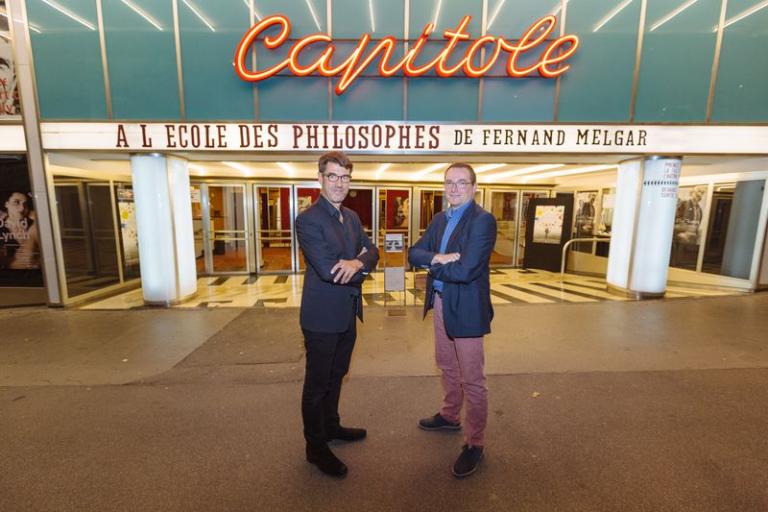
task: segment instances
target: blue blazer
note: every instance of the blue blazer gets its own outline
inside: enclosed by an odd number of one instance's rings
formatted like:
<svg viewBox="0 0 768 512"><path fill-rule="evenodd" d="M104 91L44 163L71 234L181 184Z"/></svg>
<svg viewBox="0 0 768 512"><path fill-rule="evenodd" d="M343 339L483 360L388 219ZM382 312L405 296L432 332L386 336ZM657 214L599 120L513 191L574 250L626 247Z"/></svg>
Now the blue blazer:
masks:
<svg viewBox="0 0 768 512"><path fill-rule="evenodd" d="M300 310L300 325L305 330L324 333L338 333L347 331L355 314L362 320L361 286L368 273L374 269L379 259L379 252L365 233L358 215L352 210L342 206L343 224L339 222L337 209L322 196L296 218L296 233L306 264ZM331 269L341 259L351 259L358 258L363 264L363 268L346 284L334 283ZM358 256L363 247L368 250L365 254Z"/></svg>
<svg viewBox="0 0 768 512"><path fill-rule="evenodd" d="M444 282L442 297L444 321L447 334L452 338L473 337L480 337L490 333L490 324L494 314L490 296L489 267L490 258L495 244L497 231L495 218L489 213L472 201L453 232L446 248L446 253L460 252L461 256L459 261L443 265L431 265L432 258L439 252L443 234L447 225L447 217L443 211L435 216L424 234L409 251L409 261L412 266L428 268L427 289L424 308L424 317L434 304L433 280L438 279Z"/></svg>

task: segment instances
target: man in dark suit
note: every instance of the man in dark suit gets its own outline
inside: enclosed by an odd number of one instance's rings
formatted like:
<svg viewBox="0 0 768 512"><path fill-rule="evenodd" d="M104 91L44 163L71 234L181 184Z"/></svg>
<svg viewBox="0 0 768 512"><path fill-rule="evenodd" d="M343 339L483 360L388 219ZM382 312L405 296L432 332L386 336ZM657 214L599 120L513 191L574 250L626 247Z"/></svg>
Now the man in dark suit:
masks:
<svg viewBox="0 0 768 512"><path fill-rule="evenodd" d="M320 156L318 178L321 188L319 199L296 218L296 230L298 239L306 264L300 311L300 324L305 338L306 356L306 370L302 398L302 412L307 460L329 475L343 477L347 472L347 466L335 456L326 443L332 440L357 441L367 436L365 429L341 427L338 406L342 379L347 374L356 337L356 317L362 318L361 286L368 273L374 269L378 261L379 252L366 235L357 213L341 205L349 191L353 165L344 153L332 152Z"/></svg>
<svg viewBox="0 0 768 512"><path fill-rule="evenodd" d="M484 447L484 433L487 417L487 391L484 370L483 336L489 333L493 312L490 296L489 269L490 257L495 244L497 231L495 218L475 203L474 197L477 187L475 172L469 164L454 163L444 172L445 195L450 205L449 209L436 215L421 238L408 252L411 265L429 269L424 315L434 307L433 316L437 366L441 369L444 394L442 409L433 416L420 420L419 427L425 430L460 430L460 410L466 398L466 421L465 444L451 471L458 478L468 476L476 470L482 458Z"/></svg>

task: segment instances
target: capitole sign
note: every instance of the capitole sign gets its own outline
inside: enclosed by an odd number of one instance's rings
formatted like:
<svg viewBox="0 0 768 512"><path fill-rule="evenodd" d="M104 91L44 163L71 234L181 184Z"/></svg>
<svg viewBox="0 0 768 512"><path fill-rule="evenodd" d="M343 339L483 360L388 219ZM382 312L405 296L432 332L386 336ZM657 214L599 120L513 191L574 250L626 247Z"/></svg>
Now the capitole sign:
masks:
<svg viewBox="0 0 768 512"><path fill-rule="evenodd" d="M342 95L368 66L378 58L378 74L382 77L391 77L400 72L409 77L419 77L433 70L440 77L446 78L462 74L475 79L484 76L502 56L502 51L507 54L506 72L509 77L518 78L529 76L535 73L544 78L555 78L566 72L571 66L563 63L574 54L580 44L576 35L567 35L554 39L544 48L536 62L525 67L517 61L523 54L543 45L555 28L557 21L556 16L546 16L533 23L514 44L500 36L485 35L471 42L463 56L456 63L448 64L459 42L470 42L470 35L465 31L472 16L463 17L456 28L444 32L445 46L435 57L425 64L415 63L436 26L432 23L428 24L410 48L399 61L393 63L392 58L397 46L397 39L393 36L383 37L367 52L372 36L364 33L350 54L340 63L332 64L336 48L330 35L319 33L300 38L292 45L285 59L273 66L262 70L249 68L247 64L248 51L261 35L265 49L275 50L287 41L291 32L290 20L286 16L277 14L264 18L246 33L236 48L234 66L237 74L244 81L257 82L270 78L287 69L296 76L320 75L326 77L341 77L335 88L336 95ZM305 49L318 43L325 46L321 54L310 64L300 64L299 57ZM483 49L489 50L484 62L478 62ZM277 35L263 35L274 26L278 29Z"/></svg>

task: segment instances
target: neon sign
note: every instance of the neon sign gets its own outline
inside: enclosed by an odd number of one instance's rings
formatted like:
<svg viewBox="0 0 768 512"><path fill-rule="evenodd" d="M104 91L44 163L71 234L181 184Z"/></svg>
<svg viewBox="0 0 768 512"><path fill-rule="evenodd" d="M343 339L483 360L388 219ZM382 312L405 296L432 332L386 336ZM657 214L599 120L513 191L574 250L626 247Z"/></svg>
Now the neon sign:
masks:
<svg viewBox="0 0 768 512"><path fill-rule="evenodd" d="M283 15L271 15L248 30L236 48L234 64L238 76L245 81L256 82L271 78L287 68L295 76L306 76L316 74L326 77L341 76L335 88L336 95L342 95L368 66L378 58L378 74L383 77L390 77L400 72L409 77L423 76L434 68L437 75L444 78L455 76L460 72L468 77L477 78L484 76L502 56L502 52L507 53L506 74L514 78L529 76L535 73L544 78L556 78L570 69L570 65L563 63L574 54L580 44L576 35L565 35L551 41L544 49L535 63L524 67L518 61L521 55L543 44L555 28L556 16L546 16L533 23L516 42L511 42L500 36L485 35L471 42L469 34L465 30L471 19L470 15L463 17L456 28L443 33L446 43L443 49L428 63L419 66L415 62L435 27L432 23L426 25L422 33L400 60L392 65L392 58L398 42L394 36L385 37L376 43L370 51L366 52L372 39L370 34L363 34L350 54L341 62L334 65L332 61L336 48L331 37L326 34L318 33L304 37L293 43L286 58L272 67L261 70L251 70L246 63L249 49L263 32L275 26L280 30L275 36L264 36L263 43L266 49L273 50L279 48L289 38L291 27L289 19ZM315 61L307 65L299 64L299 57L304 50L313 44L324 44L325 48ZM448 60L458 44L465 41L470 43L465 53L457 63L449 65ZM474 58L486 47L489 55L484 63L477 65Z"/></svg>

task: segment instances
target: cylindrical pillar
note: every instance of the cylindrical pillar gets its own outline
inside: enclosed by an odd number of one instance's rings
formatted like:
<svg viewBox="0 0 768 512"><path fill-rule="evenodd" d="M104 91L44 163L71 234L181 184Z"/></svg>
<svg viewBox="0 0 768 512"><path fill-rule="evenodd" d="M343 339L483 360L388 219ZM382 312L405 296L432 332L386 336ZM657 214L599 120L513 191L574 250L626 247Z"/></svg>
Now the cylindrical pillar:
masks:
<svg viewBox="0 0 768 512"><path fill-rule="evenodd" d="M616 192L616 202L613 220L607 279L609 289L637 298L660 298L665 294L674 224L681 165L681 158L653 156L640 160L627 161L620 164Z"/></svg>
<svg viewBox="0 0 768 512"><path fill-rule="evenodd" d="M148 304L167 306L181 302L196 294L197 287L189 176L187 161L179 158L152 154L148 155L132 155L131 160L141 274L144 301Z"/></svg>

